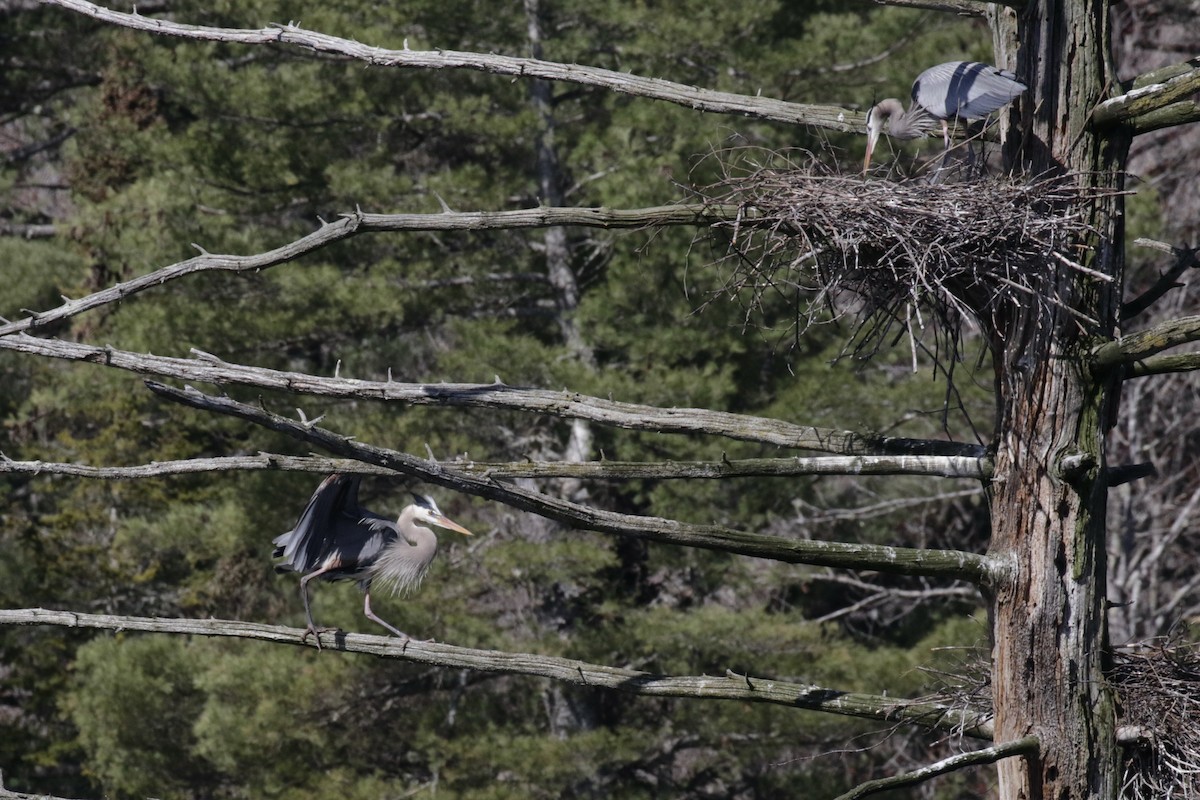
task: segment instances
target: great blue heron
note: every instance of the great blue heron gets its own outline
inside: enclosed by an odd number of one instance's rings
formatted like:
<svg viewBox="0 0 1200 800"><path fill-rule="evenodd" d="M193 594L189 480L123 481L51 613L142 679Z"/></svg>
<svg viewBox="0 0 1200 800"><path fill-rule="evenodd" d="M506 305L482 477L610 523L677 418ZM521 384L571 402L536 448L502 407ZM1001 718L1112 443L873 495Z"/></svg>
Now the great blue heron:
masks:
<svg viewBox="0 0 1200 800"><path fill-rule="evenodd" d="M357 500L361 476L333 473L320 484L294 528L274 539L274 557L285 559L275 567L278 572L305 572L299 582L308 625L303 638L314 635L320 649L320 637L311 612L308 584L313 579L331 581L356 579L364 592L364 615L403 639L411 638L374 614L370 605L370 586L376 579L396 593L416 589L437 554L438 541L433 531L418 524L423 523L470 535L469 531L443 515L432 498L413 494L416 502L405 507L395 522L362 507Z"/></svg>
<svg viewBox="0 0 1200 800"><path fill-rule="evenodd" d="M953 61L931 67L920 74L912 86L912 104L906 112L898 99L887 98L871 108L867 117L868 138L863 172L868 170L873 151L887 120L887 134L892 138L911 139L925 135L935 119L941 121L945 147L949 149L948 119L981 119L1006 105L1025 91L1027 87L1016 79L1014 73L980 62Z"/></svg>

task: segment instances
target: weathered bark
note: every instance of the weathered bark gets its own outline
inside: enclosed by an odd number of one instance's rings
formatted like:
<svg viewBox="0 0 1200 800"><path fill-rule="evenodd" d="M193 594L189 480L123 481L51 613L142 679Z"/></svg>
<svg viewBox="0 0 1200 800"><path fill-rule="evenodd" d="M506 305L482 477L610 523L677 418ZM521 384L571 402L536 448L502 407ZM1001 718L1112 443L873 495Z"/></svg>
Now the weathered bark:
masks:
<svg viewBox="0 0 1200 800"><path fill-rule="evenodd" d="M998 324L995 333L998 409L991 555L1008 562L1008 575L996 583L993 609L995 741L1010 741L1034 734L1041 741L1038 755L999 763L1001 798L1114 798L1119 787L1114 698L1103 677L1106 657L1105 439L1117 387L1114 377L1090 367L1089 353L1098 338L1111 338L1116 331L1123 263L1120 196L1109 196L1082 209L1098 233L1089 242L1088 266L1116 279L1108 285L1059 270L1056 290L1078 311L1101 323L1098 330L1083 330L1078 319L1053 306L1019 310ZM1105 87L1115 81L1110 60L1107 3L1096 0L1043 1L1019 16L1017 70L1031 87L1022 103L1021 136L1011 137L1007 150L1010 162L1028 174L1073 174L1091 186L1119 190L1128 143L1122 134L1102 139L1091 126L1090 112L1104 97Z"/></svg>
<svg viewBox="0 0 1200 800"><path fill-rule="evenodd" d="M961 707L920 699L907 699L840 690L822 685L777 680L727 670L724 675L674 676L537 654L485 650L371 634L346 633L339 630L318 635L327 649L444 667L549 678L569 685L608 689L642 696L722 699L806 709L893 723L910 724L986 740L991 736L986 716ZM225 619L183 619L90 614L37 608L0 609L0 625L49 625L125 632L136 631L255 640L297 647L317 647L298 629Z"/></svg>
<svg viewBox="0 0 1200 800"><path fill-rule="evenodd" d="M473 476L423 458L362 443L306 422L297 422L223 396L214 397L192 389L179 390L149 381L145 384L158 396L206 411L231 415L288 435L344 457L386 468L439 486L485 498L577 528L627 536L669 544L703 548L796 563L965 580L981 586L991 583L994 564L989 558L965 551L897 547L768 536L711 525L688 524L673 520L601 510L481 476Z"/></svg>

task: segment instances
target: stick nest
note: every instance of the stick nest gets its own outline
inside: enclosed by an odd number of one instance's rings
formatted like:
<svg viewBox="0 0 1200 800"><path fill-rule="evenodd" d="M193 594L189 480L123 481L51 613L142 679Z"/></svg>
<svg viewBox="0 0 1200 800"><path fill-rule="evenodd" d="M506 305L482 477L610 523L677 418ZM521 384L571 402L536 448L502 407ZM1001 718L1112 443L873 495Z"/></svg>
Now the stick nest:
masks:
<svg viewBox="0 0 1200 800"><path fill-rule="evenodd" d="M1080 243L1092 239L1087 203L1103 194L1065 178L1045 178L1028 181L986 177L966 183L898 182L830 173L813 158L809 163L742 167L721 163L727 177L703 192L706 202L733 205L740 209L737 220L729 225L729 253L717 263L727 265L723 290L745 301L749 310L761 310L771 294L792 298L805 294L812 302L795 317L800 326L841 316L849 293L858 300L850 305L863 321L874 317L874 339L882 337L893 323L901 322L910 332L925 325L925 314L955 331L963 319L983 321L1010 310L1057 307L1085 322L1095 322L1072 310L1069 290L1077 281L1063 281L1064 270L1086 276L1089 281L1112 281L1108 277L1079 263L1085 254Z"/></svg>
<svg viewBox="0 0 1200 800"><path fill-rule="evenodd" d="M1117 736L1122 755L1122 784L1120 797L1132 800L1155 800L1200 797L1200 644L1161 639L1115 650L1107 677L1117 697ZM988 716L992 714L991 664L987 650L969 650L952 672L936 673L941 681L936 693L921 699L950 705L970 715Z"/></svg>
<svg viewBox="0 0 1200 800"><path fill-rule="evenodd" d="M1111 677L1119 698L1119 738L1124 746L1122 797L1144 799L1200 797L1200 645L1178 645L1155 643L1130 652L1116 652Z"/></svg>

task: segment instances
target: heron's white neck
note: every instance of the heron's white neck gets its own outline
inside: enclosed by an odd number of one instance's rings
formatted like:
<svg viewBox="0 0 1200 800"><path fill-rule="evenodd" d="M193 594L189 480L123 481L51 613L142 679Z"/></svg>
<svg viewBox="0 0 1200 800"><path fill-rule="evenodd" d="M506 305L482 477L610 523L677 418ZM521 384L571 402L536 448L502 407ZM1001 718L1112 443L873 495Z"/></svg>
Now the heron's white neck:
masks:
<svg viewBox="0 0 1200 800"><path fill-rule="evenodd" d="M924 108L915 104L907 112L899 100L891 97L881 101L871 108L868 117L868 131L876 137L883 131L884 122L887 122L887 134L893 138L906 139L919 138L925 134L925 124L930 120L930 116Z"/></svg>

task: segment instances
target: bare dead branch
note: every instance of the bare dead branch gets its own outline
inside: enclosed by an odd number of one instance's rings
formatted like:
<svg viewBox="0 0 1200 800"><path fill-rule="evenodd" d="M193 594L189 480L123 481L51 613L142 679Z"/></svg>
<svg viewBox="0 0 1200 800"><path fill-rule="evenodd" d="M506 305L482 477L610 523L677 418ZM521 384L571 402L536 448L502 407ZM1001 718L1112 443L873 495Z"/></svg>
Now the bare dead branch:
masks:
<svg viewBox="0 0 1200 800"><path fill-rule="evenodd" d="M116 25L157 34L191 39L257 45L291 45L384 67L427 69L464 69L520 78L558 81L597 87L619 93L669 102L699 111L738 115L787 123L809 125L845 132L865 132L865 114L837 107L789 103L774 99L716 91L600 68L499 55L445 50L423 51L384 49L329 35L305 30L292 24L256 29L230 29L183 24L110 10L83 0L45 0L49 3Z"/></svg>
<svg viewBox="0 0 1200 800"><path fill-rule="evenodd" d="M688 524L666 519L604 511L485 477L473 476L426 459L358 442L314 425L305 425L229 398L208 396L190 387L183 391L149 381L145 383L157 395L198 409L237 417L319 446L335 454L382 466L442 487L492 500L571 526L611 534L631 536L655 542L707 549L786 562L965 580L978 585L989 583L996 565L990 557L961 551L890 547L853 543L800 540L757 534L721 526Z"/></svg>
<svg viewBox="0 0 1200 800"><path fill-rule="evenodd" d="M714 479L738 477L781 477L805 475L881 475L910 474L985 480L991 474L987 459L954 457L884 456L775 459L743 459L706 462L481 462L462 460L439 461L440 465L473 475L507 479L526 478L562 478L616 480L639 479ZM351 460L313 456L301 457L262 452L256 455L187 459L121 467L100 467L71 463L12 460L0 453L0 473L68 475L78 477L114 480L135 479L220 471L297 471L321 473L342 472L377 475L394 475L394 471Z"/></svg>
<svg viewBox="0 0 1200 800"><path fill-rule="evenodd" d="M934 588L919 590L903 590L887 587L875 587L872 593L848 605L811 620L815 623L829 622L859 613L865 609L903 598L912 601L906 605L909 610L928 600L951 598L962 600L974 600L978 598L978 593L974 588L960 587Z"/></svg>
<svg viewBox="0 0 1200 800"><path fill-rule="evenodd" d="M1029 736L1018 740L951 757L910 772L866 782L839 796L836 800L855 800L882 791L915 785L939 776L965 767L993 763L1005 758L1021 755L1030 755L1038 751L1039 741L1036 736Z"/></svg>
<svg viewBox="0 0 1200 800"><path fill-rule="evenodd" d="M52 224L29 224L0 221L0 236L29 239L27 240L51 238L57 235L57 227Z"/></svg>
<svg viewBox="0 0 1200 800"><path fill-rule="evenodd" d="M621 428L669 433L707 434L786 447L850 455L911 454L983 457L983 447L942 441L914 440L797 425L783 421L694 408L663 408L613 401L570 392L511 387L503 384L417 384L322 377L235 364L212 357L181 359L34 337L22 333L0 337L0 349L56 358L93 363L146 375L223 385L231 384L327 397L453 407L472 407L516 410L590 421Z"/></svg>
<svg viewBox="0 0 1200 800"><path fill-rule="evenodd" d="M1190 316L1168 320L1143 331L1121 337L1096 347L1092 354L1092 362L1095 367L1103 368L1135 363L1171 347L1200 340L1200 316Z"/></svg>
<svg viewBox="0 0 1200 800"><path fill-rule="evenodd" d="M976 738L990 738L991 719L929 701L914 701L838 690L816 685L798 684L727 672L725 676L668 676L544 655L473 649L432 642L419 642L387 636L339 633L323 636L323 648L444 667L548 678L580 686L605 688L637 695L702 699L723 699L772 704L849 716L918 725L936 730L957 731ZM239 638L295 646L308 646L300 629L229 620L207 619L197 620L101 615L42 609L0 610L0 625L55 625L63 627Z"/></svg>
<svg viewBox="0 0 1200 800"><path fill-rule="evenodd" d="M1128 366L1127 377L1141 377L1173 373L1194 371L1200 368L1200 352L1194 352L1176 355L1158 355L1138 360Z"/></svg>
<svg viewBox="0 0 1200 800"><path fill-rule="evenodd" d="M1170 253L1177 259L1170 269L1160 275L1155 284L1133 300L1122 304L1120 318L1126 320L1143 313L1168 292L1182 286L1178 279L1190 268L1200 268L1200 258L1196 257L1200 249L1174 247L1165 243L1139 237L1133 244Z"/></svg>
<svg viewBox="0 0 1200 800"><path fill-rule="evenodd" d="M1128 464L1108 467L1105 471L1105 479L1110 488L1157 475L1157 469L1151 461L1135 464Z"/></svg>
<svg viewBox="0 0 1200 800"><path fill-rule="evenodd" d="M101 290L85 297L68 301L53 309L33 314L28 318L0 326L0 336L30 330L66 319L192 274L216 270L234 272L257 271L280 265L361 233L411 231L472 231L498 229L530 228L570 225L611 229L714 224L736 218L737 209L698 205L678 205L636 209L618 210L602 208L538 208L496 212L446 212L434 214L347 214L337 221L325 224L310 234L270 251L244 256L205 253Z"/></svg>
<svg viewBox="0 0 1200 800"><path fill-rule="evenodd" d="M1131 121L1140 116L1161 110L1185 99L1200 90L1200 58L1195 58L1186 62L1159 69L1134 79L1130 88L1126 93L1109 99L1097 105L1092 114L1094 122L1099 125L1117 124Z"/></svg>
<svg viewBox="0 0 1200 800"><path fill-rule="evenodd" d="M10 790L3 786L3 775L0 771L0 800L70 800L72 799L54 795L40 794L32 794ZM1 9L0 13L3 13Z"/></svg>
<svg viewBox="0 0 1200 800"><path fill-rule="evenodd" d="M1193 101L1180 101L1166 106L1160 109L1137 116L1130 123L1131 131L1134 136L1170 127L1180 126L1200 121L1200 103Z"/></svg>
<svg viewBox="0 0 1200 800"><path fill-rule="evenodd" d="M799 499L795 501L801 520L808 525L832 524L836 522L855 521L860 522L902 512L908 509L916 509L929 504L949 502L965 498L980 496L987 491L985 485L962 490L939 492L931 494L888 499L875 503L848 508L836 508L822 507Z"/></svg>
<svg viewBox="0 0 1200 800"><path fill-rule="evenodd" d="M923 9L954 13L961 16L970 16L985 17L989 3L978 0L875 0L876 4ZM1001 4L1017 8L1021 8L1024 4L1018 0L1010 0Z"/></svg>

